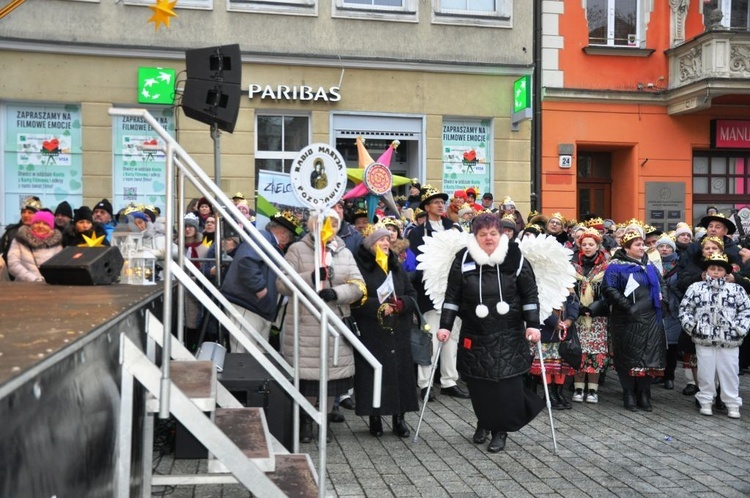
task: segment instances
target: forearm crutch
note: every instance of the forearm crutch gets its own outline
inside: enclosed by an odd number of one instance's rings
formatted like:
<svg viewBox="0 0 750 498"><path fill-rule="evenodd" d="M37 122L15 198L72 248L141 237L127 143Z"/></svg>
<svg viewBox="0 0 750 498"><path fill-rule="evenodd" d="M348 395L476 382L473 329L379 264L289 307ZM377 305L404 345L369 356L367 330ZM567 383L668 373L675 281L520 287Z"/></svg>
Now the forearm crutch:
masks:
<svg viewBox="0 0 750 498"><path fill-rule="evenodd" d="M422 422L432 386L435 372L442 348L443 348L444 342L439 342L437 352L435 356L435 359L431 367L428 386L423 399L423 405L421 411L419 420L413 439L412 443L417 443L418 437Z"/></svg>

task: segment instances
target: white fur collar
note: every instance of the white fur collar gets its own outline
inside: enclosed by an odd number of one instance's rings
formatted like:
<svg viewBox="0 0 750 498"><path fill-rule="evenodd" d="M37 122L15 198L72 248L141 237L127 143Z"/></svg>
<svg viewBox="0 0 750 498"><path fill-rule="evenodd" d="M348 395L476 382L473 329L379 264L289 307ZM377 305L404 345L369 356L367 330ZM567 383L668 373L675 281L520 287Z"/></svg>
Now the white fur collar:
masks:
<svg viewBox="0 0 750 498"><path fill-rule="evenodd" d="M497 265L503 263L507 254L509 246L509 239L504 233L500 238L498 246L491 255L488 255L479 245L475 237L474 236L470 237L467 244L467 248L469 253L477 264L482 265Z"/></svg>

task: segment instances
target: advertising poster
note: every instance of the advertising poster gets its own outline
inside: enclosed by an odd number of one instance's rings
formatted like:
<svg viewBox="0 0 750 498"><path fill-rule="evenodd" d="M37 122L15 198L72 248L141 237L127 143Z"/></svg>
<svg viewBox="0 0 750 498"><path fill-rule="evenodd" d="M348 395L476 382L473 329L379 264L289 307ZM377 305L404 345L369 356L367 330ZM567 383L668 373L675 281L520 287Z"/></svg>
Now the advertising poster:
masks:
<svg viewBox="0 0 750 498"><path fill-rule="evenodd" d="M270 217L278 211L290 210L297 216L300 221L300 226L305 227L308 211L297 198L294 194L290 174L265 170L258 170L258 187L256 201L256 227L260 229L264 228Z"/></svg>
<svg viewBox="0 0 750 498"><path fill-rule="evenodd" d="M145 120L139 117L117 116L113 118L113 206L116 211L131 203L138 204L152 205L164 210L166 185L165 172L166 157L163 151L165 143ZM171 108L149 110L158 123L173 136L174 132L174 114Z"/></svg>
<svg viewBox="0 0 750 498"><path fill-rule="evenodd" d="M481 199L482 193L490 191L491 179L491 129L489 120L478 121L464 120L444 120L442 141L443 147L443 191L450 195L456 190L461 190L474 186L478 191L478 199Z"/></svg>
<svg viewBox="0 0 750 498"><path fill-rule="evenodd" d="M53 210L61 201L67 201L74 207L80 206L82 199L81 111L79 105L10 103L5 106L3 154L3 180L4 186L2 224L16 223L20 217L20 205L23 199L29 196L38 196L44 206Z"/></svg>

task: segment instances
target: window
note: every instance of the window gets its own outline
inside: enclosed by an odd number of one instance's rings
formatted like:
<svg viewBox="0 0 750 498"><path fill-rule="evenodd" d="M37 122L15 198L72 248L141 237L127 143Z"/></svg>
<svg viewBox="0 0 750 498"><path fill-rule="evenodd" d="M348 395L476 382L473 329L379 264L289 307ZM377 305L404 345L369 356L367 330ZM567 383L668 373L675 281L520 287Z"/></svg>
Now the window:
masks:
<svg viewBox="0 0 750 498"><path fill-rule="evenodd" d="M333 0L333 17L341 17L362 19L381 20L385 19L406 21L411 22L418 22L417 13L417 0Z"/></svg>
<svg viewBox="0 0 750 498"><path fill-rule="evenodd" d="M211 10L213 9L213 0L180 0L175 6L175 8L183 8ZM129 5L139 5L150 6L155 4L155 0L124 0L124 4Z"/></svg>
<svg viewBox="0 0 750 498"><path fill-rule="evenodd" d="M435 0L434 5L435 12L438 18L442 17L447 18L495 18L509 21L512 10L512 1L506 0Z"/></svg>
<svg viewBox="0 0 750 498"><path fill-rule="evenodd" d="M705 212L706 206L711 205L717 206L725 214L730 214L733 209L738 209L750 205L750 152L735 152L730 153L714 152L695 152L693 159L693 213L698 221Z"/></svg>
<svg viewBox="0 0 750 498"><path fill-rule="evenodd" d="M257 12L287 14L304 15L317 15L317 5L316 0L228 0L228 10L238 12Z"/></svg>
<svg viewBox="0 0 750 498"><path fill-rule="evenodd" d="M256 179L258 170L266 170L289 173L292 163L301 149L311 143L309 117L305 115L258 114L256 118L256 144L255 161Z"/></svg>
<svg viewBox="0 0 750 498"><path fill-rule="evenodd" d="M732 29L747 30L750 26L750 9L748 0L706 0L703 4L703 14L705 19L714 10L719 9L723 14L721 21L722 26Z"/></svg>
<svg viewBox="0 0 750 498"><path fill-rule="evenodd" d="M640 26L640 5L638 0L587 0L586 9L589 32L589 44L596 45L633 47L640 47L642 38Z"/></svg>

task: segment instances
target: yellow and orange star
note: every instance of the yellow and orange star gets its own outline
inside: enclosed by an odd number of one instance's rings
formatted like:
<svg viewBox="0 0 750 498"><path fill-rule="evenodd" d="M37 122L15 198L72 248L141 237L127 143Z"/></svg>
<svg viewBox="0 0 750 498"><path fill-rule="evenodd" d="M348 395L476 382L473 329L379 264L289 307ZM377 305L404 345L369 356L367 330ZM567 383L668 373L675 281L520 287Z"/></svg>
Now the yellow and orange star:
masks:
<svg viewBox="0 0 750 498"><path fill-rule="evenodd" d="M178 17L174 10L177 0L172 1L166 0L157 0L155 5L149 7L154 13L152 17L146 22L154 22L155 26L155 30L158 30L163 23L167 28L170 27L170 23L171 17Z"/></svg>

